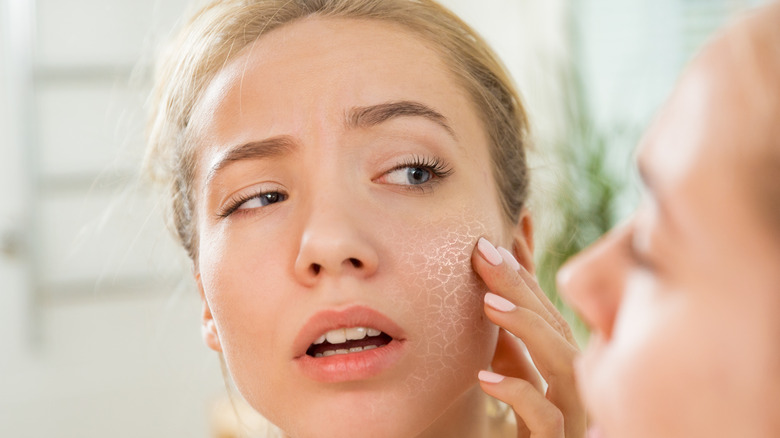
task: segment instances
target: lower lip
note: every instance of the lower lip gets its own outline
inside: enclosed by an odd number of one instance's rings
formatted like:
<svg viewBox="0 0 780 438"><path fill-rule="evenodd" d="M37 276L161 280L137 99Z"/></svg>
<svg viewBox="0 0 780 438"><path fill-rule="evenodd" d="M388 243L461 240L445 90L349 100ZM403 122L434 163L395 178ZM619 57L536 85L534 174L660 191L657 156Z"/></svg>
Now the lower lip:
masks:
<svg viewBox="0 0 780 438"><path fill-rule="evenodd" d="M404 351L404 341L394 340L384 346L359 352L316 358L308 355L304 355L295 359L298 368L305 376L317 381L327 383L334 383L354 381L369 379L378 376L390 368L400 360Z"/></svg>

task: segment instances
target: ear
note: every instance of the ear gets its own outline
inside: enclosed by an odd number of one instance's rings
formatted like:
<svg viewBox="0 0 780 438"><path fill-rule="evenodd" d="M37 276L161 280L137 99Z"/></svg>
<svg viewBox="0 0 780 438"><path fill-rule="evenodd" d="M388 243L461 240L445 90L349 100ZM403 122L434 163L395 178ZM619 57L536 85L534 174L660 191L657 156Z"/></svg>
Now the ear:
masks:
<svg viewBox="0 0 780 438"><path fill-rule="evenodd" d="M533 222L529 211L524 207L520 214L517 224L515 224L512 234L513 241L512 248L513 254L520 264L524 266L527 271L533 274L535 270L533 255L534 246L533 233Z"/></svg>
<svg viewBox="0 0 780 438"><path fill-rule="evenodd" d="M216 325L211 312L209 304L205 297L204 289L202 283L199 271L196 271L194 275L199 291L202 303L201 328L202 336L205 344L214 351L222 352L222 349Z"/></svg>

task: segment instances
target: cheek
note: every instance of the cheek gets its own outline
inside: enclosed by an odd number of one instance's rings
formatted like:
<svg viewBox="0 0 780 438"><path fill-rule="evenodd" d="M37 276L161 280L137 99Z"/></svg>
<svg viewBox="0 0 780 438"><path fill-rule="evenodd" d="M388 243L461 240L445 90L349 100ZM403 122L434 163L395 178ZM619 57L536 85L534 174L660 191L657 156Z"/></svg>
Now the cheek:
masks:
<svg viewBox="0 0 780 438"><path fill-rule="evenodd" d="M668 418L661 407L668 405L670 398L680 396L676 392L676 384L670 384L668 353L677 349L676 343L681 341L680 337L669 337L657 326L641 326L649 319L647 315L653 311L649 308L640 309L638 316L645 321L632 321L630 317L634 313L624 306L621 310L628 324L616 324L612 339L607 340L597 337L592 338L577 370L581 373L578 379L585 402L593 416L594 422L600 426L609 437L629 436L638 438L662 436L668 436Z"/></svg>
<svg viewBox="0 0 780 438"><path fill-rule="evenodd" d="M728 342L732 334L724 330L723 317L730 312L710 302L697 302L691 299L690 291L633 291L626 294L612 338L607 344L595 339L582 360L582 393L597 422L604 428L608 436L655 437L728 436L729 418L749 418L749 412L739 413L739 405L750 405L748 400L736 403L746 384L744 377L754 374L739 367L740 357L733 352L745 350L740 341Z"/></svg>
<svg viewBox="0 0 780 438"><path fill-rule="evenodd" d="M270 256L274 252L269 249L264 250L260 245L248 245L233 240L228 236L215 237L204 236L200 248L201 257L199 261L204 291L217 327L224 356L229 372L244 396L252 400L262 399L268 392L263 385L267 381L258 381L252 377L255 373L272 374L273 361L263 360L268 357L267 348L273 345L278 336L281 318L279 309L283 308L278 301L282 295L268 292L282 290L281 276L258 274L265 272L274 272L279 268L277 258Z"/></svg>
<svg viewBox="0 0 780 438"><path fill-rule="evenodd" d="M483 310L483 297L486 291L485 285L471 268L471 256L477 240L481 236L497 239L496 231L500 229L500 224L493 219L481 218L474 214L463 213L462 215L441 220L416 227L419 232L396 236L394 241L404 243L397 248L400 255L397 271L403 278L401 283L406 286L404 294L397 297L397 306L407 308L406 314L413 316L418 338L415 344L423 363L413 372L413 381L449 380L476 375L477 371L488 365L494 351L497 329L486 317Z"/></svg>

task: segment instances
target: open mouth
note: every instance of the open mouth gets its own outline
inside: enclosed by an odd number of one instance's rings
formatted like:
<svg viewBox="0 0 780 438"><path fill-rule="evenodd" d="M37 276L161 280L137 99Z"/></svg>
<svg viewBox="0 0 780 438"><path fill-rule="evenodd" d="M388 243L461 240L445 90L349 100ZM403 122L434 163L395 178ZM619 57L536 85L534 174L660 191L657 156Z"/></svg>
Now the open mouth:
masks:
<svg viewBox="0 0 780 438"><path fill-rule="evenodd" d="M355 353L383 347L391 342L393 338L385 333L373 328L361 327L351 327L331 330L322 335L312 343L306 352L307 355L316 358Z"/></svg>

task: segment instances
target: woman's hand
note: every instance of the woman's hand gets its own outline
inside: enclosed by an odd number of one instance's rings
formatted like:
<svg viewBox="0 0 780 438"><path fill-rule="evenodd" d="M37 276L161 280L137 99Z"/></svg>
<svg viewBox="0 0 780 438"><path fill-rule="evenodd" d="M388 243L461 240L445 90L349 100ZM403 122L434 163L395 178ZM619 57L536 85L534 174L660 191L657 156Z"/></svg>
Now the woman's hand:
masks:
<svg viewBox="0 0 780 438"><path fill-rule="evenodd" d="M491 292L485 295L485 312L489 319L501 327L497 348L492 365L494 372L482 371L479 376L482 389L488 394L512 406L518 423L518 437L549 438L584 438L587 425L586 413L577 393L574 377L573 363L578 350L569 326L538 285L534 277L504 248L497 249L485 239L481 237L472 257L472 264ZM546 392L539 375L547 382ZM509 333L520 339L522 343L513 337Z"/></svg>

